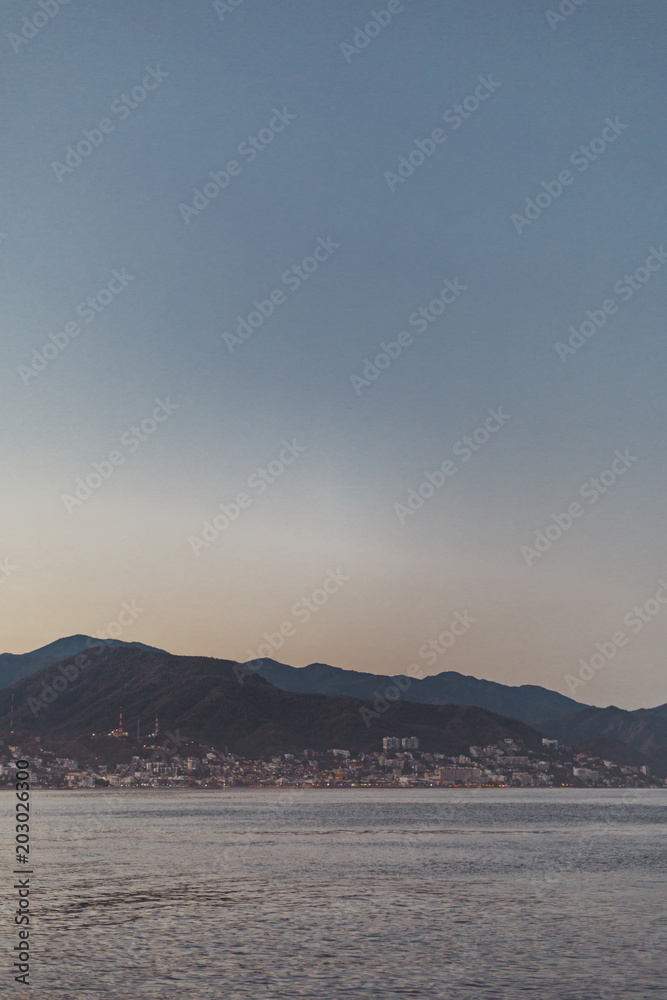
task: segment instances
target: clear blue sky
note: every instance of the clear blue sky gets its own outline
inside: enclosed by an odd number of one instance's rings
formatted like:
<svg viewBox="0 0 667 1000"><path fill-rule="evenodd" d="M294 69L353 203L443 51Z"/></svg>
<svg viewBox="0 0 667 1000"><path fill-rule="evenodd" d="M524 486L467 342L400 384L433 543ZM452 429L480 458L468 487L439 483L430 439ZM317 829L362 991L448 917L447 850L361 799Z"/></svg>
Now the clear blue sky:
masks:
<svg viewBox="0 0 667 1000"><path fill-rule="evenodd" d="M667 12L660 0L588 0L558 21L548 0L423 0L369 4L331 0L244 0L240 3L74 0L53 10L54 1L11 0L0 7L3 139L0 257L3 351L2 648L18 653L74 632L97 634L124 613L119 634L176 651L244 660L272 635L275 659L396 673L417 662L426 674L452 669L507 683L538 683L591 703L632 708L666 702L663 666L667 610L655 597L667 572L664 524L665 361L664 60ZM457 612L477 619L430 663L422 648L448 629ZM571 686L598 643L613 652L582 686Z"/></svg>

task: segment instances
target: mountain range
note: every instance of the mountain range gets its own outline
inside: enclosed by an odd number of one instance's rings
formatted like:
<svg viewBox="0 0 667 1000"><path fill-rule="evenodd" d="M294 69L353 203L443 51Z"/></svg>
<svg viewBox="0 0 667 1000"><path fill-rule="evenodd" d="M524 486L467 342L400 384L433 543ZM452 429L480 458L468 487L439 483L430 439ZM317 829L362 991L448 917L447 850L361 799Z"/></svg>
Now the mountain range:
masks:
<svg viewBox="0 0 667 1000"><path fill-rule="evenodd" d="M212 658L180 656L125 646L88 651L84 667L77 666L77 657L68 657L0 691L0 730L7 731L12 694L14 698L14 731L68 741L115 730L121 704L126 728L132 729L140 719L145 730L159 711L160 731L182 734L251 758L311 748L320 751L336 747L365 751L379 750L384 735L418 736L422 750L452 754L466 753L471 743L494 743L504 738L520 739L532 749L541 746L541 735L523 723L472 706L426 705L398 701L367 724L361 709L370 710L369 702L342 696L291 693L280 690L261 677L240 671L237 663Z"/></svg>
<svg viewBox="0 0 667 1000"><path fill-rule="evenodd" d="M22 654L0 653L0 688L4 688L25 677L75 654L85 651L93 646L121 647L128 646L148 650L157 648L140 643L128 643L115 639L97 639L80 634L62 638L35 650Z"/></svg>
<svg viewBox="0 0 667 1000"><path fill-rule="evenodd" d="M667 775L667 704L650 709L627 711L613 706L602 708L582 704L557 692L535 685L510 686L448 671L419 680L405 675L389 676L352 671L321 664L311 664L303 668L295 668L267 658L250 662L247 667L282 689L297 692L313 692L373 699L386 699L388 690L400 687L401 699L424 704L472 705L525 722L547 737L557 739L566 744L583 747L618 761L625 756L627 764L649 759L657 773Z"/></svg>
<svg viewBox="0 0 667 1000"><path fill-rule="evenodd" d="M497 741L498 727L529 740L544 735L625 763L650 762L656 773L667 775L667 705L634 711L585 705L538 685L509 686L449 671L421 679L400 675L379 675L314 663L300 669L266 658L243 665L215 658L174 656L151 646L77 635L64 638L27 654L0 654L0 726L4 726L13 691L15 698L15 728L67 737L114 728L120 704L133 722L157 710L167 724L237 747L239 753L289 752L288 747L323 747L354 741L359 750L375 748L382 735L421 735L432 745L463 746ZM28 703L83 652L92 664L49 705L33 714Z"/></svg>
<svg viewBox="0 0 667 1000"><path fill-rule="evenodd" d="M403 700L428 704L444 704L473 705L507 716L513 717L538 728L547 721L579 711L586 706L556 692L534 685L509 686L450 671L420 679L402 675L390 676L347 670L315 662L303 668L296 668L265 658L249 663L248 667L279 688L296 693L316 693L372 699L385 697L385 692L398 686Z"/></svg>

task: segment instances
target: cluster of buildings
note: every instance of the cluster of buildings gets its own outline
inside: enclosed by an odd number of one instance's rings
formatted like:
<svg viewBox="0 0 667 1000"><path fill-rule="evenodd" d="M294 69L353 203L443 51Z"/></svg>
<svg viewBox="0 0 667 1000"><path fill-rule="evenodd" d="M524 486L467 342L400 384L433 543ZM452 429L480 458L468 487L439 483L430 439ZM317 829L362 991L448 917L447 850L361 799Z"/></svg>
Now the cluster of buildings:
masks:
<svg viewBox="0 0 667 1000"><path fill-rule="evenodd" d="M384 751L414 750L419 750L419 739L416 737L384 737L382 741L382 746Z"/></svg>
<svg viewBox="0 0 667 1000"><path fill-rule="evenodd" d="M308 750L252 759L180 739L175 746L155 732L150 743L136 746L138 751L120 764L102 760L102 753L86 755L95 759L84 764L42 746L38 737L24 742L22 746L0 746L0 787L12 783L11 761L25 756L31 763L31 785L46 788L111 788L176 787L228 788L239 787L492 787L667 787L667 779L653 777L646 766L620 765L587 753L576 753L552 740L543 740L540 751L533 750L510 738L484 747L470 746L467 753L453 756L420 751L417 737L385 737L376 752L356 753L339 747L324 751Z"/></svg>

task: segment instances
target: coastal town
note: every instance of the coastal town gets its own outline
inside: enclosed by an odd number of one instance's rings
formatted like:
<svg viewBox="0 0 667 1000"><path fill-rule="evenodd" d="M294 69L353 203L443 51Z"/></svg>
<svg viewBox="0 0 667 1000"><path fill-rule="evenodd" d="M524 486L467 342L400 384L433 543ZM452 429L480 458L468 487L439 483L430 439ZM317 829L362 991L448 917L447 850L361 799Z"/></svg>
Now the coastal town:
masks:
<svg viewBox="0 0 667 1000"><path fill-rule="evenodd" d="M306 750L269 756L265 759L250 759L168 733L155 733L135 748L126 744L127 733L112 732L97 745L90 743L80 758L60 755L58 746L47 746L37 737L27 737L13 744L0 742L0 788L12 784L12 761L23 757L30 761L30 787L47 789L162 788L229 789L243 787L351 788L544 787L667 788L667 780L653 775L647 765L627 765L560 745L556 740L543 739L541 750L528 749L518 740L508 739L486 746L470 746L467 753L451 756L421 751L416 736L386 737L378 741L378 751L355 754L347 748L332 748L325 751ZM105 751L120 739L128 759L114 763L116 755Z"/></svg>

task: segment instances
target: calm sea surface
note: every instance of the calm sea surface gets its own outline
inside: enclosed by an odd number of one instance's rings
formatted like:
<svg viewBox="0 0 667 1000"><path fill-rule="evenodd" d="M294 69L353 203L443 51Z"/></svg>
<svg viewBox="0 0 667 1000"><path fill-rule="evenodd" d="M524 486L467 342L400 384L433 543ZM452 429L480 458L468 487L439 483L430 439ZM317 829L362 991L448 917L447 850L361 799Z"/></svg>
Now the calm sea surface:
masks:
<svg viewBox="0 0 667 1000"><path fill-rule="evenodd" d="M412 998L571 1000L665 997L667 792L648 790L342 790L32 792L32 837L34 862L32 996L36 1000L185 1000ZM3 842L11 845L10 792L0 795ZM0 995L18 997L24 988L14 982L5 959ZM12 902L3 902L3 939L13 938ZM11 886L11 848L6 852L5 883Z"/></svg>

